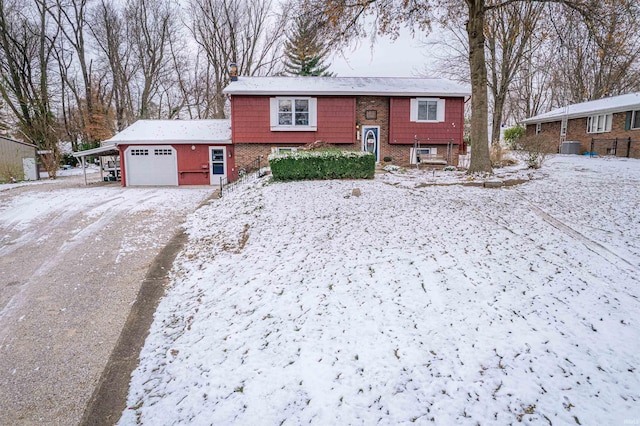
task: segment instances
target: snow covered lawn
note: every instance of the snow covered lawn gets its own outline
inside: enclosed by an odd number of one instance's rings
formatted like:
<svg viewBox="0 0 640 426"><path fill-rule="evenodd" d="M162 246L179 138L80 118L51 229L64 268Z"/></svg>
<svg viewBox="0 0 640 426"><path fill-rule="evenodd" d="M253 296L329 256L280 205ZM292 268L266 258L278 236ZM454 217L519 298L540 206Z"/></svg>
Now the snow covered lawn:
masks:
<svg viewBox="0 0 640 426"><path fill-rule="evenodd" d="M342 181L254 184L198 210L186 224L191 241L176 262L173 283L160 307L132 380L128 405L119 424L319 424L505 424L521 422L532 424L639 424L640 408L640 160L558 156L549 160L540 173L545 177L512 188L492 189L457 186L424 186L428 172L378 175L374 181Z"/></svg>

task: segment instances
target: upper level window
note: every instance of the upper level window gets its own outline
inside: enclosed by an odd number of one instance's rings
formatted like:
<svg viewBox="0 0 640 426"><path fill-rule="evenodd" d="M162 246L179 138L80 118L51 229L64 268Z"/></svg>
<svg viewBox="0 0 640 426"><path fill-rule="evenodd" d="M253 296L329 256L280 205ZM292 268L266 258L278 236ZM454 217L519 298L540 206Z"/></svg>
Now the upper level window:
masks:
<svg viewBox="0 0 640 426"><path fill-rule="evenodd" d="M271 131L315 131L317 127L317 100L314 98L282 97L270 98Z"/></svg>
<svg viewBox="0 0 640 426"><path fill-rule="evenodd" d="M587 122L587 133L597 133L610 132L612 127L612 114L601 114L588 117Z"/></svg>
<svg viewBox="0 0 640 426"><path fill-rule="evenodd" d="M417 122L443 122L445 114L445 100L436 98L416 98L411 99L410 112L410 121Z"/></svg>
<svg viewBox="0 0 640 426"><path fill-rule="evenodd" d="M539 134L541 131L541 123L536 123L535 134Z"/></svg>
<svg viewBox="0 0 640 426"><path fill-rule="evenodd" d="M631 129L640 129L640 110L634 110L632 114L631 125Z"/></svg>

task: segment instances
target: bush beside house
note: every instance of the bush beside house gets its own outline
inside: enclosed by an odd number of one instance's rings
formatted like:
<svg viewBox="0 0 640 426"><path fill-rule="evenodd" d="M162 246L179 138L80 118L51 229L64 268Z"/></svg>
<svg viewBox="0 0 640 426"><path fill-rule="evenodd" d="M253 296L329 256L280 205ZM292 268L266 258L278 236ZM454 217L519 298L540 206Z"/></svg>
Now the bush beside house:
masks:
<svg viewBox="0 0 640 426"><path fill-rule="evenodd" d="M357 151L324 150L316 151L300 151L269 155L269 162L274 180L282 181L328 179L373 179L375 171L375 157L372 153Z"/></svg>

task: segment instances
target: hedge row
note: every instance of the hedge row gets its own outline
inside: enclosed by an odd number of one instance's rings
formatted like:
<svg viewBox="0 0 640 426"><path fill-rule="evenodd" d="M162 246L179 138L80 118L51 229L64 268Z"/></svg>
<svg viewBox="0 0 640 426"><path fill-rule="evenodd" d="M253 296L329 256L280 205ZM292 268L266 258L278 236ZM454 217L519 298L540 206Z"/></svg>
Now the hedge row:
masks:
<svg viewBox="0 0 640 426"><path fill-rule="evenodd" d="M372 153L357 151L325 150L317 151L300 151L277 154L272 154L268 157L271 170L274 180L282 181L328 179L373 179L375 171L375 157Z"/></svg>

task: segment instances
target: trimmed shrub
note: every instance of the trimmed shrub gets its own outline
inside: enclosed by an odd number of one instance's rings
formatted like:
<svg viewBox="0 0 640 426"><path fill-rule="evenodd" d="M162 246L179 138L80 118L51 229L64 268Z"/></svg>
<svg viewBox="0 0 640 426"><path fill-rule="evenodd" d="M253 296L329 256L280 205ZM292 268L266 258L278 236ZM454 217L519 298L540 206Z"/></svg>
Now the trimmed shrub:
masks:
<svg viewBox="0 0 640 426"><path fill-rule="evenodd" d="M268 158L274 180L283 181L329 179L373 179L375 171L375 156L371 153L360 151L343 151L335 150L300 151L277 154L271 154Z"/></svg>

